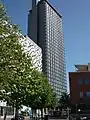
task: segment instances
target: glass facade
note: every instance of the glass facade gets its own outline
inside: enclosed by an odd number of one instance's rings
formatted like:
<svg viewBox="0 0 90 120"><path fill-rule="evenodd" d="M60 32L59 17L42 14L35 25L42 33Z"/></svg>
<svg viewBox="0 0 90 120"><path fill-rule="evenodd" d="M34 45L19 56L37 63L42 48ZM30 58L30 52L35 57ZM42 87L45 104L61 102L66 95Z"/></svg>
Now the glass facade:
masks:
<svg viewBox="0 0 90 120"><path fill-rule="evenodd" d="M64 40L62 29L62 19L50 6L47 2L45 2L45 6L44 8L45 14L44 18L45 32L45 57L46 55L45 60L46 66L44 66L46 71L47 76L49 80L49 83L54 87L58 98L60 97L61 93L66 91L67 89L66 73L65 62Z"/></svg>

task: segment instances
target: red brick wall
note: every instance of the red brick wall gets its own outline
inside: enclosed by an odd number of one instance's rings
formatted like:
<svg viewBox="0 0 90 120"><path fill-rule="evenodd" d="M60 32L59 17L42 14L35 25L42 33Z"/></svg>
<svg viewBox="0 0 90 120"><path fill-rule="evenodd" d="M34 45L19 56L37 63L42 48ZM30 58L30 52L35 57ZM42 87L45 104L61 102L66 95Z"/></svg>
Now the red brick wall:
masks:
<svg viewBox="0 0 90 120"><path fill-rule="evenodd" d="M81 79L86 79L90 80L90 72L70 72L69 75L70 91L71 99L71 103L75 105L76 104L82 103L89 104L90 104L90 97L88 97L86 96L86 92L90 91L90 84L79 84L78 80L79 81ZM83 92L84 95L81 100L80 97L80 92Z"/></svg>

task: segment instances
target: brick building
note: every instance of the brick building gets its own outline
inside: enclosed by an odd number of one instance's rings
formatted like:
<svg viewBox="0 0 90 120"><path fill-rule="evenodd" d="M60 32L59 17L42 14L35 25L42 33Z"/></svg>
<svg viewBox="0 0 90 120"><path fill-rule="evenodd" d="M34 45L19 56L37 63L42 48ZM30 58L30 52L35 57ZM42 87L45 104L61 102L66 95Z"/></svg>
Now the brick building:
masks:
<svg viewBox="0 0 90 120"><path fill-rule="evenodd" d="M90 64L86 65L75 65L76 71L74 72L69 72L69 76L70 88L71 102L72 105L78 106L82 108L90 108Z"/></svg>

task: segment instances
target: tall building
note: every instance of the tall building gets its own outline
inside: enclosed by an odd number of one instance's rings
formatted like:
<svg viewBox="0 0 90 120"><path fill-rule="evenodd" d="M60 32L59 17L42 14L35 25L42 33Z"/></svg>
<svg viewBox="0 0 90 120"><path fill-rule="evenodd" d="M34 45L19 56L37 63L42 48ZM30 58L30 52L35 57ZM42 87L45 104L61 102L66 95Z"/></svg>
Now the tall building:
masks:
<svg viewBox="0 0 90 120"><path fill-rule="evenodd" d="M66 72L65 60L64 45L64 41L62 27L62 17L55 9L47 0L39 0L37 4L36 0L32 0L32 8L29 12L28 17L28 36L42 48L42 67L43 71L46 75L49 80L49 82L55 89L57 96L57 98L60 98L62 92L65 92L67 89Z"/></svg>
<svg viewBox="0 0 90 120"><path fill-rule="evenodd" d="M84 109L89 107L90 110L90 64L86 65L75 65L76 69L76 71L74 72L70 72L69 75L70 89L71 103L71 104L75 106L77 105L78 108Z"/></svg>

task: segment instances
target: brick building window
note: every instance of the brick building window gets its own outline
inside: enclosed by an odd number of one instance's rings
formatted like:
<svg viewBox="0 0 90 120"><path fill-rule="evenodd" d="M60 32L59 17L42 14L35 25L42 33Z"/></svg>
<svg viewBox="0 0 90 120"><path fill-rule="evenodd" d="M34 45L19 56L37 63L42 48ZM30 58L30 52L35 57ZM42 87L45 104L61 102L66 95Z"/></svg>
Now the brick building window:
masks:
<svg viewBox="0 0 90 120"><path fill-rule="evenodd" d="M80 98L84 97L83 96L83 92L80 92Z"/></svg>
<svg viewBox="0 0 90 120"><path fill-rule="evenodd" d="M87 97L90 97L90 92L86 92Z"/></svg>
<svg viewBox="0 0 90 120"><path fill-rule="evenodd" d="M85 84L85 79L79 79L78 82L79 85Z"/></svg>
<svg viewBox="0 0 90 120"><path fill-rule="evenodd" d="M78 82L78 84L83 84L83 83L82 79L79 79Z"/></svg>
<svg viewBox="0 0 90 120"><path fill-rule="evenodd" d="M85 79L85 84L90 84L90 80L89 79Z"/></svg>
<svg viewBox="0 0 90 120"><path fill-rule="evenodd" d="M84 84L89 85L90 83L90 79L79 79L78 82L79 85L86 85Z"/></svg>

